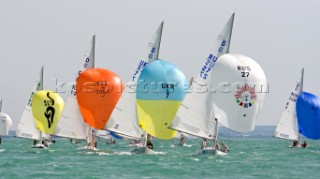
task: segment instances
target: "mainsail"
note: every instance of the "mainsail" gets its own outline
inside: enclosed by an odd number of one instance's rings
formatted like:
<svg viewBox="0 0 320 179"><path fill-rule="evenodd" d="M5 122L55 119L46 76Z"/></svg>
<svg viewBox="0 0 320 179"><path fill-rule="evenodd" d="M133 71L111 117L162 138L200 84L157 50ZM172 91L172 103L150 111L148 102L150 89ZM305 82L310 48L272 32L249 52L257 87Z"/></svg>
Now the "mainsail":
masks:
<svg viewBox="0 0 320 179"><path fill-rule="evenodd" d="M190 83L190 88L191 92L187 94L177 114L170 127L179 131L203 138L213 139L214 129L215 124L214 119L212 112L213 99L212 96L208 90L212 78L210 72L221 55L229 52L232 31L234 19L234 14L232 14L225 26L217 38L216 43L214 47L210 52L199 72L195 77Z"/></svg>
<svg viewBox="0 0 320 179"><path fill-rule="evenodd" d="M17 137L32 139L41 140L41 136L40 132L36 126L32 112L32 108L31 110L32 104L32 100L35 93L40 90L43 90L43 67L42 67L39 74L39 78L35 81L35 84L31 92L31 94L28 101L26 106L24 110L17 129L16 134ZM42 138L48 138L48 135L44 134L42 134Z"/></svg>
<svg viewBox="0 0 320 179"><path fill-rule="evenodd" d="M159 60L153 62L143 69L139 77L139 82L138 82L136 95L137 101L136 100L138 118L141 126L147 133L159 139L168 140L172 139L176 135L176 131L168 128L175 116L179 108L181 103L185 96L187 90L188 84L184 75L176 66L170 63L163 60Z"/></svg>
<svg viewBox="0 0 320 179"><path fill-rule="evenodd" d="M296 109L297 113L298 125L299 133L306 137L310 139L316 140L320 139L320 117L319 113L320 105L320 98L310 93L304 92L302 92L299 96L296 103Z"/></svg>
<svg viewBox="0 0 320 179"><path fill-rule="evenodd" d="M76 96L76 84L73 84L72 88L68 93L64 109L63 110L55 132L56 137L57 136L76 139L86 139L87 135L88 126L86 125L80 112ZM84 56L84 61L81 65L79 70L76 75L75 80L79 75L80 73L86 69L95 67L94 66L95 58L94 53L95 55L95 36L94 34L91 41L87 51Z"/></svg>
<svg viewBox="0 0 320 179"><path fill-rule="evenodd" d="M121 95L124 88L122 84L122 80L118 75L111 71L105 69L99 68L91 68L82 72L77 79L76 84L77 94L77 98L80 111L86 123L93 128L101 130L104 128L111 114Z"/></svg>
<svg viewBox="0 0 320 179"><path fill-rule="evenodd" d="M141 57L140 61L136 70L132 77L132 81L127 84L122 95L115 108L107 124L106 129L117 133L130 138L134 138L138 139L143 137L144 133L140 126L137 118L136 109L136 104L135 106L136 100L135 91L137 78L138 78L142 69L149 63L153 61L158 59L159 52L161 40L163 26L163 22L162 22L149 42L144 53Z"/></svg>
<svg viewBox="0 0 320 179"><path fill-rule="evenodd" d="M296 106L297 100L303 89L303 83L304 69L302 69L301 74L299 78L290 94L289 98L283 111L280 119L275 130L274 135L276 137L291 140L299 140L299 134L297 121L297 117Z"/></svg>
<svg viewBox="0 0 320 179"><path fill-rule="evenodd" d="M57 125L61 113L64 106L64 102L62 98L58 93L48 90L41 90L37 92L34 95L32 102L32 111L35 121L37 128L41 131L47 134L54 134L55 129Z"/></svg>

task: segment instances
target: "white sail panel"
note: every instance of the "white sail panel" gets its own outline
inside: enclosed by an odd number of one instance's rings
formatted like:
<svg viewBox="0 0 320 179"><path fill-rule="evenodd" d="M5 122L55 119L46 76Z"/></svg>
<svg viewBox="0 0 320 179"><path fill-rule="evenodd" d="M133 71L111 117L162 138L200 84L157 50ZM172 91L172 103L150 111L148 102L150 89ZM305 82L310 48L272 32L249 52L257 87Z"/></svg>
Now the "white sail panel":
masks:
<svg viewBox="0 0 320 179"><path fill-rule="evenodd" d="M125 89L112 114L106 126L107 130L115 132L128 138L143 138L144 132L139 125L136 112L136 95L135 97L136 80L139 76L142 69L149 63L153 61L158 59L159 52L161 40L163 25L163 21L157 29L151 40L149 42L146 48L146 52L142 56L137 68L133 76L132 81L126 84Z"/></svg>
<svg viewBox="0 0 320 179"><path fill-rule="evenodd" d="M141 72L141 71L147 64L152 62L153 61L158 59L159 52L160 48L162 32L164 22L162 22L157 29L155 33L147 45L146 50L140 58L140 62L138 64L137 68L132 77L132 81L135 82L138 78Z"/></svg>
<svg viewBox="0 0 320 179"><path fill-rule="evenodd" d="M75 85L74 83L72 88L68 94L66 101L65 106L63 110L56 129L55 134L57 136L69 138L80 139L86 139L87 135L87 130L88 126L86 125L80 112L76 96L76 83ZM94 66L95 42L95 35L94 35L86 52L84 56L84 61L80 67L75 79L79 76L80 73L86 69L95 67Z"/></svg>
<svg viewBox="0 0 320 179"><path fill-rule="evenodd" d="M4 136L8 135L10 127L12 126L12 121L9 115L5 113L1 113L0 111L0 136Z"/></svg>
<svg viewBox="0 0 320 179"><path fill-rule="evenodd" d="M30 96L26 106L24 110L17 129L16 134L17 137L33 139L40 140L40 132L36 126L32 112L31 108L32 104L32 101L34 93L40 90L43 90L43 67L42 67L39 74L39 78L35 81L35 84L33 88ZM43 139L44 138L48 138L49 136L45 134L42 134Z"/></svg>
<svg viewBox="0 0 320 179"><path fill-rule="evenodd" d="M170 127L173 129L186 133L200 137L211 139L213 139L214 129L215 124L214 119L214 115L212 110L213 106L213 99L208 87L210 85L212 77L210 71L214 68L215 64L218 60L218 57L223 54L228 53L230 44L233 25L234 18L234 14L232 14L225 26L219 35L216 41L214 48L210 52L199 72L195 77L190 88L191 92L187 94L177 114Z"/></svg>
<svg viewBox="0 0 320 179"><path fill-rule="evenodd" d="M220 58L211 73L212 77L210 86L210 89L215 89L215 93L211 93L214 104L214 113L219 122L219 123L232 130L239 132L248 132L253 130L255 126L255 122L263 103L267 86L267 80L264 72L257 62L248 57L237 54L226 54L219 57Z"/></svg>
<svg viewBox="0 0 320 179"><path fill-rule="evenodd" d="M276 137L291 140L299 140L299 134L297 121L296 106L296 102L303 89L303 81L304 69L302 69L301 74L299 81L296 81L296 83L294 87L286 104L285 108L282 113L281 117L277 125L274 135Z"/></svg>

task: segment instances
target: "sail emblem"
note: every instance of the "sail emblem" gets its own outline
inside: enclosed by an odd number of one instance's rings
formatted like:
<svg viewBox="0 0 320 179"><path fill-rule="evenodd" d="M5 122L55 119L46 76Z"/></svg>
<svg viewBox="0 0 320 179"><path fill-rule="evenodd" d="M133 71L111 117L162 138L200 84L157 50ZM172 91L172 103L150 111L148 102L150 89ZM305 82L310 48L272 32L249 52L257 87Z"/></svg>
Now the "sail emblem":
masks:
<svg viewBox="0 0 320 179"><path fill-rule="evenodd" d="M51 124L55 121L52 120L54 120L55 110L53 106L54 104L54 99L50 97L50 91L49 93L48 91L46 96L50 99L48 100L44 100L44 103L47 108L45 112L44 113L45 116L48 122L48 128L51 128Z"/></svg>
<svg viewBox="0 0 320 179"><path fill-rule="evenodd" d="M253 106L254 102L257 97L255 93L255 87L251 87L247 84L246 84L242 87L238 87L238 90L237 90L235 95L236 101L239 105L245 108L249 108L249 107Z"/></svg>

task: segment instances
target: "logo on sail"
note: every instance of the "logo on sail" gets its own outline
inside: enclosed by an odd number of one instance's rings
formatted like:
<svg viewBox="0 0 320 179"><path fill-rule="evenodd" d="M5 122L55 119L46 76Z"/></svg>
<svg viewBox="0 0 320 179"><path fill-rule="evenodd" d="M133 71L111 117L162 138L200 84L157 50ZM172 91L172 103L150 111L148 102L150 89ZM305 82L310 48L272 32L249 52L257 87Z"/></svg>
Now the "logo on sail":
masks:
<svg viewBox="0 0 320 179"><path fill-rule="evenodd" d="M54 121L55 109L53 108L54 102L53 98L50 97L50 92L47 92L47 98L48 96L49 100L44 100L44 104L47 108L45 112L44 113L45 117L47 118L48 124L48 128L51 128L51 125Z"/></svg>
<svg viewBox="0 0 320 179"><path fill-rule="evenodd" d="M243 87L239 87L237 91L236 92L235 96L236 100L237 103L244 108L248 108L254 105L255 101L255 100L257 97L255 93L255 87L251 87L247 84L246 83Z"/></svg>

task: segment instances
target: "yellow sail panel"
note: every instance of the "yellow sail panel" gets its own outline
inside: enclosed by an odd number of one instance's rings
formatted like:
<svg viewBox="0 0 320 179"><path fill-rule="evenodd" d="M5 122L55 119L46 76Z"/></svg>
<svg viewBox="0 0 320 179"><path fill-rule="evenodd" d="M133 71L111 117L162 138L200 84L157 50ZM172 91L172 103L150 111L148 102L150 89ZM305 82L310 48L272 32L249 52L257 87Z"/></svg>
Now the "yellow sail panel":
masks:
<svg viewBox="0 0 320 179"><path fill-rule="evenodd" d="M164 140L168 140L172 139L176 135L176 131L168 128L170 125L180 106L181 102L182 101L166 100L147 100L137 99L137 111L140 125L145 131L151 135Z"/></svg>
<svg viewBox="0 0 320 179"><path fill-rule="evenodd" d="M41 131L47 134L54 134L55 129L57 125L59 119L64 106L64 102L61 96L55 92L47 90L42 90L35 93L35 94L32 101L32 111L37 128Z"/></svg>

